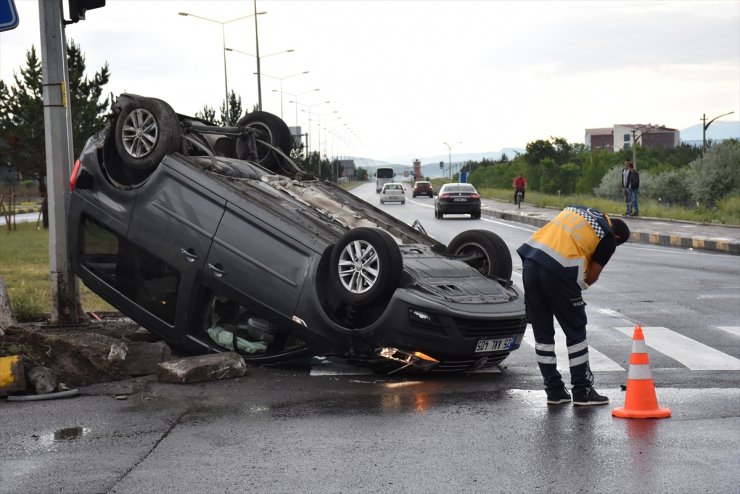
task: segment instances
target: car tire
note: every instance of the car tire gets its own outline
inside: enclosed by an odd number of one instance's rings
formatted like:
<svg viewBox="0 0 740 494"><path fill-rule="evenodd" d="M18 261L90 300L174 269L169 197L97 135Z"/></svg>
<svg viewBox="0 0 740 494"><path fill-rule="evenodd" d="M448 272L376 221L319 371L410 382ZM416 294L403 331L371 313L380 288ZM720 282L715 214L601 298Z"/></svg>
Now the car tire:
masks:
<svg viewBox="0 0 740 494"><path fill-rule="evenodd" d="M330 267L330 277L338 297L346 303L359 306L368 305L387 299L398 286L403 268L401 253L394 239L385 231L373 228L359 227L346 232L335 245L331 254Z"/></svg>
<svg viewBox="0 0 740 494"><path fill-rule="evenodd" d="M249 138L241 137L237 138L236 151L238 158L255 162L273 171L279 170L282 157L270 146L277 147L284 155L289 156L293 145L293 139L289 128L285 122L277 116L268 112L254 111L239 119L237 123L237 127L246 127L256 130L256 149L252 149Z"/></svg>
<svg viewBox="0 0 740 494"><path fill-rule="evenodd" d="M447 252L454 256L474 256L474 258L465 262L487 277L495 277L510 280L512 273L512 260L510 252L505 242L496 233L486 230L468 230L457 235L448 245Z"/></svg>
<svg viewBox="0 0 740 494"><path fill-rule="evenodd" d="M401 203L402 205L405 204L405 200L402 200Z"/></svg>
<svg viewBox="0 0 740 494"><path fill-rule="evenodd" d="M116 118L114 137L116 151L122 162L127 166L136 170L148 170L157 166L167 154L177 151L181 143L181 128L177 115L170 105L160 99L127 96L119 99L120 111Z"/></svg>

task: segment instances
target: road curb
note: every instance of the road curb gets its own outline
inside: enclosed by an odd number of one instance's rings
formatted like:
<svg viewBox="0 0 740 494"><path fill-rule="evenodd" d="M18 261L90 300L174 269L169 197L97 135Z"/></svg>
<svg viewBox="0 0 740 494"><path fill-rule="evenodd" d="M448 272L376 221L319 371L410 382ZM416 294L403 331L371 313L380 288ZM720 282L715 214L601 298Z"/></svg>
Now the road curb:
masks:
<svg viewBox="0 0 740 494"><path fill-rule="evenodd" d="M656 245L675 247L690 249L714 251L727 253L735 255L740 255L740 243L733 240L721 239L706 237L689 237L677 235L665 234L636 230L632 230L630 237L630 242L646 243Z"/></svg>
<svg viewBox="0 0 740 494"><path fill-rule="evenodd" d="M629 242L650 244L655 245L726 253L733 255L740 255L740 242L734 239L697 236L686 236L671 234L659 233L651 231L632 229ZM513 213L487 208L482 208L482 215L517 222L534 226L540 228L552 219L543 214L533 213L529 214Z"/></svg>

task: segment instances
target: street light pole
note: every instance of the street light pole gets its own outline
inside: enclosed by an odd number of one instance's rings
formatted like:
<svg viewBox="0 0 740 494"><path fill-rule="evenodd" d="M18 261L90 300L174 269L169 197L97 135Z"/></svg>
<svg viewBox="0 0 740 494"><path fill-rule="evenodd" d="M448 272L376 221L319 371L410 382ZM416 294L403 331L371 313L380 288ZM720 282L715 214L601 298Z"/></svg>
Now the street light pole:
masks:
<svg viewBox="0 0 740 494"><path fill-rule="evenodd" d="M448 147L448 158L449 174L449 178L452 179L453 175L451 160L451 152L452 146L446 142L442 142ZM457 144L461 144L463 142L457 142Z"/></svg>
<svg viewBox="0 0 740 494"><path fill-rule="evenodd" d="M285 119L283 117L283 80L297 76L302 75L308 74L310 71L305 71L282 77L279 77L263 73L263 76L279 80L280 86L280 113L281 119Z"/></svg>
<svg viewBox="0 0 740 494"><path fill-rule="evenodd" d="M242 51L234 48L226 47L225 50L231 52L239 53L245 55L256 58L258 61L258 65L260 59L284 53L294 52L296 50L292 49L283 50L276 52L261 56ZM257 75L258 97L258 110L262 110L261 97L261 72L253 72L253 74Z"/></svg>
<svg viewBox="0 0 740 494"><path fill-rule="evenodd" d="M307 156L311 155L310 154L311 130L312 121L311 116L311 108L319 105L331 103L328 99L327 101L317 103L310 105L301 105L307 108L308 115L309 129L307 141ZM300 104L296 100L296 105Z"/></svg>
<svg viewBox="0 0 740 494"><path fill-rule="evenodd" d="M257 76L258 84L258 109L262 112L262 101L260 69L260 64L259 41L258 32L257 11L256 0L253 0L254 12L255 37L256 57Z"/></svg>
<svg viewBox="0 0 740 494"><path fill-rule="evenodd" d="M220 24L222 29L222 41L223 63L224 75L225 97L225 111L227 118L229 111L227 72L226 59L225 51L227 50L225 44L225 25L233 22L255 16L255 26L257 25L256 16L264 14L267 12L257 12L255 7L255 13L226 21L220 21L208 18L185 12L179 12L178 15L183 16L188 16L215 23ZM258 70L259 68L259 61L258 63ZM255 1L256 6L256 0Z"/></svg>
<svg viewBox="0 0 740 494"><path fill-rule="evenodd" d="M723 116L729 115L735 113L732 111L727 113L720 115L712 119L708 123L706 120L706 114L703 114L702 120L703 124L703 137L702 154L702 158L704 157L704 153L706 149L706 131L711 124L713 122L719 118Z"/></svg>
<svg viewBox="0 0 740 494"><path fill-rule="evenodd" d="M448 171L450 175L450 180L452 176L451 169L452 171L451 164L451 146L446 142L444 142L442 143L448 147Z"/></svg>

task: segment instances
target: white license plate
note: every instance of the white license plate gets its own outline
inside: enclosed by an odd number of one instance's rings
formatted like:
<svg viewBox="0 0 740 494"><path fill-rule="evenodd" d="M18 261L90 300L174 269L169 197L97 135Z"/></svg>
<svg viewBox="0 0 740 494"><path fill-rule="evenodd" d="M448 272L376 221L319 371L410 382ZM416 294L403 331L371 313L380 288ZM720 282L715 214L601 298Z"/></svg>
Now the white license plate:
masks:
<svg viewBox="0 0 740 494"><path fill-rule="evenodd" d="M493 339L482 339L478 340L475 351L475 353L497 351L510 349L514 340L513 336L509 338Z"/></svg>
<svg viewBox="0 0 740 494"><path fill-rule="evenodd" d="M467 198L461 197L456 197L458 198L454 198L453 201L458 202L463 202L467 201Z"/></svg>

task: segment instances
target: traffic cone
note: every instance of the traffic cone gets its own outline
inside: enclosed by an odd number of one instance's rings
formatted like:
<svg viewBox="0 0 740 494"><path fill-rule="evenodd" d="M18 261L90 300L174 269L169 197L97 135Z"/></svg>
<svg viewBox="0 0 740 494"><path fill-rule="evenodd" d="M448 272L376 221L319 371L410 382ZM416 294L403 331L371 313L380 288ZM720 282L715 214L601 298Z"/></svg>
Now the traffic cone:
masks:
<svg viewBox="0 0 740 494"><path fill-rule="evenodd" d="M624 407L619 407L612 410L612 416L624 418L666 418L671 416L671 409L658 407L658 404L653 380L649 364L649 360L641 326L637 325L633 334L633 343L628 374L625 403Z"/></svg>

